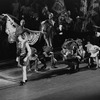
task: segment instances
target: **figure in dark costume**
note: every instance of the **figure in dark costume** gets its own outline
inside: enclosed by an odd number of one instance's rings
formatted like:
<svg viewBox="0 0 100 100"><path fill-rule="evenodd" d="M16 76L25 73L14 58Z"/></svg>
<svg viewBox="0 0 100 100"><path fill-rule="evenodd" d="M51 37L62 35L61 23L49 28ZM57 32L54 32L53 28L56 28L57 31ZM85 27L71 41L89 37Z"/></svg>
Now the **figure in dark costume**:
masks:
<svg viewBox="0 0 100 100"><path fill-rule="evenodd" d="M46 62L48 57L49 58L50 58L51 65L51 69L54 68L56 68L55 63L56 65L56 59L54 57L54 53L52 52L53 48L49 46L48 48L48 46L44 46L43 48L43 52L39 57L39 59L43 65L41 68L42 69L38 69L41 71L45 71L48 70Z"/></svg>

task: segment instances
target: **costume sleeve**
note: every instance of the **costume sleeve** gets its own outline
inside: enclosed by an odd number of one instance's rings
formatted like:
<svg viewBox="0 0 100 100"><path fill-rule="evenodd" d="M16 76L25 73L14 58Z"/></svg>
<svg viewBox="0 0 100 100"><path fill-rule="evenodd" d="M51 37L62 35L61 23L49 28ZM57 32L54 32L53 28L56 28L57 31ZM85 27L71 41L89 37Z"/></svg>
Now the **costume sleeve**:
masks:
<svg viewBox="0 0 100 100"><path fill-rule="evenodd" d="M96 45L94 45L94 48L100 50L100 47Z"/></svg>
<svg viewBox="0 0 100 100"><path fill-rule="evenodd" d="M26 44L26 48L28 52L27 55L27 57L31 56L31 49L27 41Z"/></svg>

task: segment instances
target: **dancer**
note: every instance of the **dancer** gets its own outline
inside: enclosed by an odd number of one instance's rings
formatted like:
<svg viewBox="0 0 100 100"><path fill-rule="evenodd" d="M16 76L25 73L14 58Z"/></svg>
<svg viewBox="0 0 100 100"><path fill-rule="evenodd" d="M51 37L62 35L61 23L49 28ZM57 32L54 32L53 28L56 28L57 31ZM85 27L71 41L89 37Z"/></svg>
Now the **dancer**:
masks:
<svg viewBox="0 0 100 100"><path fill-rule="evenodd" d="M55 66L57 60L54 58L54 53L52 51L52 47L48 46L50 47L46 46L44 46L43 49L43 51L41 55L39 55L39 59L43 65L40 69L38 67L38 71L46 71L54 68L58 68ZM50 58L51 66L50 68L47 68L47 66L46 62L47 58Z"/></svg>
<svg viewBox="0 0 100 100"><path fill-rule="evenodd" d="M28 71L32 71L34 69L35 72L39 71L38 70L38 64L40 64L41 63L39 59L37 54L37 50L33 47L31 47L31 57L30 55L29 60Z"/></svg>
<svg viewBox="0 0 100 100"><path fill-rule="evenodd" d="M22 68L22 76L23 78L21 82L20 81L20 85L24 85L27 81L27 67L29 64L29 58L31 55L31 49L28 43L28 36L27 38L26 34L22 34L18 36L18 41L20 42L20 46L19 51L20 49L20 53L19 56L20 54L19 59L20 57L19 62Z"/></svg>
<svg viewBox="0 0 100 100"><path fill-rule="evenodd" d="M86 43L88 44L84 46L87 48L87 52L90 54L89 59L89 65L90 67L91 63L93 64L94 61L96 64L96 68L100 67L99 66L99 58L98 58L100 47L99 47L96 45L94 45L89 42ZM92 61L93 59L93 62Z"/></svg>
<svg viewBox="0 0 100 100"><path fill-rule="evenodd" d="M54 58L53 47L48 46L50 47L46 46L44 46L43 49L44 53L43 51L43 56L44 54L45 58L51 58L51 68L57 68L55 65L55 63L58 61Z"/></svg>
<svg viewBox="0 0 100 100"><path fill-rule="evenodd" d="M18 62L18 66L19 64L21 68L22 66L22 74L23 78L21 82L20 81L20 85L24 85L27 81L27 67L29 64L29 58L31 55L31 49L29 45L28 40L29 36L28 38L29 34L28 36L29 32L24 30L25 20L22 19L20 22L20 26L18 28L17 26L16 32L17 36L16 43L18 45L17 48L17 54L18 54L16 59Z"/></svg>
<svg viewBox="0 0 100 100"><path fill-rule="evenodd" d="M18 37L19 35L24 33L24 30L25 20L22 19L20 22L20 26L17 26L16 31L15 33L17 38L16 41L17 54L16 61L18 62L18 66L21 67L20 62L19 64L20 58L20 40L19 42Z"/></svg>

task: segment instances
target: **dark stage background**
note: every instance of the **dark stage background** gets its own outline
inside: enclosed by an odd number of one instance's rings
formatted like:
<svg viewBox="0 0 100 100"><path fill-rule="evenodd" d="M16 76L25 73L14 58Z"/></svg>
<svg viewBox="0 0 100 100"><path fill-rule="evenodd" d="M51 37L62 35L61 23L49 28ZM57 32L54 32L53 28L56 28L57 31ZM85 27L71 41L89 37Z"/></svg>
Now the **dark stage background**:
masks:
<svg viewBox="0 0 100 100"><path fill-rule="evenodd" d="M7 39L7 35L5 33L1 33L0 36L0 61L8 59L11 59L16 57L16 48L15 44L9 44ZM0 14L5 13L13 14L12 13L13 9L12 8L12 2L13 4L14 0L0 0ZM34 0L35 2L39 4L40 8L42 8L46 3L49 7L50 9L53 5L54 1L55 0ZM76 5L74 4L80 0L65 0L65 2L66 8L72 10L70 11L75 12L73 8L76 8L74 6ZM38 47L41 47L44 43L43 39L42 42L37 43L35 46L35 48L36 46L39 51L40 48ZM25 2L23 1L25 0L20 0L21 3ZM60 39L60 41L62 37L61 35ZM39 10L40 12L42 11L40 10ZM73 15L73 14L72 12L72 17ZM60 45L58 44L57 44L58 46ZM33 0L29 0L31 1ZM36 26L36 23L35 24Z"/></svg>
<svg viewBox="0 0 100 100"><path fill-rule="evenodd" d="M0 61L8 59L11 59L16 57L16 46L17 45L13 44L8 43L7 36L7 34L0 32ZM80 5L80 0L65 0L65 3L66 9L71 11L71 17L74 21L76 18L76 16L80 15L79 10L78 12ZM0 0L0 14L5 13L13 14L12 13L13 11L12 4L14 1L15 0ZM52 9L51 9L53 5L55 0L28 0L26 1L32 2L32 1L36 2L39 6L39 11L38 9L39 13L38 11L39 15L39 17L42 18L41 11L41 10L44 6L46 3L48 6L50 11L52 11ZM68 38L66 34L65 34L61 36L58 36L60 35L54 37L54 39L53 43L54 49L55 51L59 49L60 51L59 47L60 48L62 43L63 43L65 38ZM39 50L37 51L41 50L41 49L44 44L44 40L42 38L41 43L39 40L35 45L35 47ZM27 26L30 30L31 29L33 28L30 27L35 27L35 28L32 29L34 30L34 29L36 30L40 29L39 28L39 24L41 23L38 23L38 22L34 24L33 22L32 25L34 26L29 27L31 26L28 26L29 25L31 25L30 22L29 23ZM23 4L25 0L18 0ZM77 34L73 33L74 34L72 35L77 37ZM100 21L97 20L97 25ZM89 3L90 0L88 0ZM70 32L69 35L71 34Z"/></svg>

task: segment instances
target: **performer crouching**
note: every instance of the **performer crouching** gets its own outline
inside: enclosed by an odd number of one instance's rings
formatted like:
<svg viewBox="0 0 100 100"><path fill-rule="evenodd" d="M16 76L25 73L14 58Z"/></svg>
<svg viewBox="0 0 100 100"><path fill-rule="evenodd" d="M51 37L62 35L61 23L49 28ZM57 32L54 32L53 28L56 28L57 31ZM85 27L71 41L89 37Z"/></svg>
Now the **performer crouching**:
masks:
<svg viewBox="0 0 100 100"><path fill-rule="evenodd" d="M48 47L49 46L44 46L43 49L44 52L43 53L46 59L47 58L51 58L51 68L56 68L55 64L57 61L54 56L53 49L54 48L50 46Z"/></svg>
<svg viewBox="0 0 100 100"><path fill-rule="evenodd" d="M32 47L31 48L31 56L29 58L29 63L28 67L29 67L28 71L32 71L34 69L35 72L39 71L38 70L38 64L41 63L38 57L36 48ZM33 67L33 65L34 65L34 66Z"/></svg>
<svg viewBox="0 0 100 100"><path fill-rule="evenodd" d="M87 52L90 54L89 61L89 66L92 64L93 65L95 61L96 67L97 69L99 66L99 60L98 56L99 56L100 47L99 47L96 45L94 45L89 42L86 43L88 44L84 46L87 48Z"/></svg>
<svg viewBox="0 0 100 100"><path fill-rule="evenodd" d="M42 71L46 71L50 69L57 68L55 65L56 61L57 61L54 57L54 53L52 51L53 48L49 46L48 48L48 46L44 46L43 48L43 52L42 55L39 56L39 59L43 65L41 68L41 69L38 70ZM46 58L50 58L51 59L50 63L51 61L51 68L47 68L46 59Z"/></svg>

